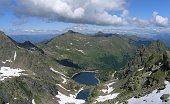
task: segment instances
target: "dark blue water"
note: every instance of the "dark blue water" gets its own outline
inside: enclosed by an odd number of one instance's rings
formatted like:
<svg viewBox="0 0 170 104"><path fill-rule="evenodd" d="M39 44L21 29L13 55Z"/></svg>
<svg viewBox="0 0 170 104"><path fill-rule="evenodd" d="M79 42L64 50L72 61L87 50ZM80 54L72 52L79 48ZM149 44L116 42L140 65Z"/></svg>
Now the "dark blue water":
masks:
<svg viewBox="0 0 170 104"><path fill-rule="evenodd" d="M80 99L87 100L88 98L89 96L90 98L90 90L88 89L86 89L81 91L77 94L76 99Z"/></svg>
<svg viewBox="0 0 170 104"><path fill-rule="evenodd" d="M98 84L99 83L95 76L96 76L95 72L80 72L80 73L75 75L75 76L72 77L72 79L81 84L92 85L93 85L93 86Z"/></svg>

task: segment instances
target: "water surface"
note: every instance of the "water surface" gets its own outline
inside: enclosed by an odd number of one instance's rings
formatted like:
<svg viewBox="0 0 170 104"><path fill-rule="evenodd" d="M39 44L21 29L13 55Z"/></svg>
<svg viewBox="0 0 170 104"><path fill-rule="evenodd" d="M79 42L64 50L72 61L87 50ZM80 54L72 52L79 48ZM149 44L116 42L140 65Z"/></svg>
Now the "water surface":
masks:
<svg viewBox="0 0 170 104"><path fill-rule="evenodd" d="M96 73L94 72L81 72L77 74L72 77L72 79L81 84L92 85L93 85L93 86L98 84L99 82L96 77Z"/></svg>
<svg viewBox="0 0 170 104"><path fill-rule="evenodd" d="M88 98L89 96L90 98L90 90L88 89L86 89L81 91L77 94L76 99L80 99L87 100Z"/></svg>

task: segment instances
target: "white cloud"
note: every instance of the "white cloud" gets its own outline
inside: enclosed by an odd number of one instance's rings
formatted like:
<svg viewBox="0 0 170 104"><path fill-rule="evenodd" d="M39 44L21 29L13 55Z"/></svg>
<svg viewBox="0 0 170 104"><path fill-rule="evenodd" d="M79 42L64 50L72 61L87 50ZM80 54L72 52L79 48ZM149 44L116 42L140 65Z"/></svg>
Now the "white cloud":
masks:
<svg viewBox="0 0 170 104"><path fill-rule="evenodd" d="M8 6L17 17L19 17L18 20L13 20L14 25L19 25L24 24L30 20L33 20L28 17L36 17L36 18L52 22L57 22L55 21L70 23L84 24L101 25L106 26L104 25L117 26L129 26L138 28L151 27L155 26L156 27L168 27L170 22L168 18L160 15L156 12L152 13L150 19L143 19L129 16L130 12L130 10L129 12L127 7L126 9L127 2L126 0L1 0L0 3L0 11L6 7L9 9ZM114 15L115 12L121 12L121 14L119 15ZM11 3L14 2L15 1L15 3ZM12 9L11 7L12 4Z"/></svg>
<svg viewBox="0 0 170 104"><path fill-rule="evenodd" d="M150 23L150 21L142 19L141 19L134 17L132 18L131 19L130 23L136 25L134 26L144 27L148 26Z"/></svg>
<svg viewBox="0 0 170 104"><path fill-rule="evenodd" d="M123 11L121 15L123 17L129 17L129 11L127 10L123 10Z"/></svg>
<svg viewBox="0 0 170 104"><path fill-rule="evenodd" d="M64 32L60 30L52 30L48 29L50 30L44 29L38 29L40 30L36 29L1 29L9 35L24 35L22 34L27 35L42 35L47 34L45 35L49 34L53 35L54 34L60 34Z"/></svg>
<svg viewBox="0 0 170 104"><path fill-rule="evenodd" d="M159 12L153 12L153 21L156 25L163 26L168 26L169 25L169 21L167 17L160 16L158 13Z"/></svg>
<svg viewBox="0 0 170 104"><path fill-rule="evenodd" d="M125 4L126 4L125 0L16 0L15 13L18 16L31 16L36 17L45 18L52 21L58 21L76 23L88 24L105 25L121 25L125 24L126 21L123 20L121 16L113 15L109 12L119 11L123 11L125 8Z"/></svg>

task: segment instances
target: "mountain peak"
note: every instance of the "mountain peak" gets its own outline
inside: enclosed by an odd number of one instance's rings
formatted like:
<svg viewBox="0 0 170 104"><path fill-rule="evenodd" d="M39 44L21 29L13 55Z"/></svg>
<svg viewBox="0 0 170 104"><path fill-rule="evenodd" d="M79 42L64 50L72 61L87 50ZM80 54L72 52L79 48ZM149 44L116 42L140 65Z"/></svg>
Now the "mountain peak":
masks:
<svg viewBox="0 0 170 104"><path fill-rule="evenodd" d="M81 34L81 33L73 31L74 30L68 30L68 31L62 34L61 36L65 35L69 36L70 35L74 35Z"/></svg>
<svg viewBox="0 0 170 104"><path fill-rule="evenodd" d="M33 44L29 41L26 41L22 44Z"/></svg>
<svg viewBox="0 0 170 104"><path fill-rule="evenodd" d="M72 30L68 30L67 34L68 33L73 33L71 34L75 33L77 33Z"/></svg>
<svg viewBox="0 0 170 104"><path fill-rule="evenodd" d="M36 51L36 50L41 52L43 54L44 53L42 49L39 48L35 45L29 41L25 41L24 43L19 43L19 46L29 50L32 51Z"/></svg>
<svg viewBox="0 0 170 104"><path fill-rule="evenodd" d="M101 31L97 32L94 36L95 37L110 37L114 34L108 34L104 33Z"/></svg>
<svg viewBox="0 0 170 104"><path fill-rule="evenodd" d="M105 34L101 31L98 31L97 34Z"/></svg>
<svg viewBox="0 0 170 104"><path fill-rule="evenodd" d="M7 37L4 32L0 31L0 39L2 39L2 37L4 38L8 38Z"/></svg>
<svg viewBox="0 0 170 104"><path fill-rule="evenodd" d="M13 39L6 35L5 34L4 32L0 31L0 41L1 45L6 44L10 45L9 44L13 45L17 44L17 42L13 40Z"/></svg>
<svg viewBox="0 0 170 104"><path fill-rule="evenodd" d="M37 47L32 43L30 41L26 41L23 43L19 43L20 47L27 48L28 49L32 49Z"/></svg>

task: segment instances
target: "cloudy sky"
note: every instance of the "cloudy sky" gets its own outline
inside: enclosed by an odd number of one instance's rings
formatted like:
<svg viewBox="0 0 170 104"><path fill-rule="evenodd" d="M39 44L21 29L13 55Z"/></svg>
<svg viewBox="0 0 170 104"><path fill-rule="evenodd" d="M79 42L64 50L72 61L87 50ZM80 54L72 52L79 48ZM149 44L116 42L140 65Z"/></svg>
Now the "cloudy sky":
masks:
<svg viewBox="0 0 170 104"><path fill-rule="evenodd" d="M170 33L170 0L0 0L0 30L7 32L9 34L54 34L63 32L71 29L75 31L91 33L92 32L102 31L107 32L112 32L132 34L151 34L166 33Z"/></svg>

